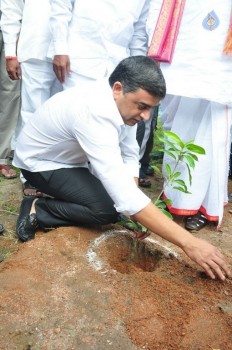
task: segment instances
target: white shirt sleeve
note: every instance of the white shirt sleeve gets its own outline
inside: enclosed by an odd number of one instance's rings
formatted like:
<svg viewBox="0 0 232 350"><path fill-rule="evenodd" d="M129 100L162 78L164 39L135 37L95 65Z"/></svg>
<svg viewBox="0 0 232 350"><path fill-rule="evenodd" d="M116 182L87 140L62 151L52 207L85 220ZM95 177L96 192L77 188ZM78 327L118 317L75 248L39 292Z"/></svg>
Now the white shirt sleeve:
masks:
<svg viewBox="0 0 232 350"><path fill-rule="evenodd" d="M130 44L130 54L131 56L142 55L146 55L148 46L148 39L146 29L146 23L149 11L150 4L150 0L146 0L141 13L138 20L136 22L134 26L134 32L133 37Z"/></svg>
<svg viewBox="0 0 232 350"><path fill-rule="evenodd" d="M124 140L123 152L122 150L119 135L114 123L109 119L96 118L96 115L91 115L88 120L84 117L82 122L79 117L78 125L74 128L76 136L82 148L86 153L91 165L91 171L102 183L108 193L113 200L114 201L116 210L125 214L132 215L136 213L148 205L150 199L137 187L133 177L131 169L128 165L138 169L138 162L135 155L136 151L130 146L135 145L136 140L134 134L135 128L132 127L132 131ZM128 141L128 146L126 150L125 145ZM124 154L122 157L122 151ZM125 165L125 159L127 163Z"/></svg>
<svg viewBox="0 0 232 350"><path fill-rule="evenodd" d="M156 25L160 12L163 0L151 0L148 17L147 18L146 28L148 36L148 40L149 44L150 45L153 35Z"/></svg>
<svg viewBox="0 0 232 350"><path fill-rule="evenodd" d="M7 0L1 0L1 9L2 13L1 20L1 27L5 48L5 56L17 56L17 42L19 35L21 27L21 23L23 14L24 2L23 0L15 0L11 1Z"/></svg>
<svg viewBox="0 0 232 350"><path fill-rule="evenodd" d="M138 143L136 139L137 128L137 124L133 127L125 125L124 127L126 135L127 136L120 141L121 154L123 161L132 177L139 177L139 147Z"/></svg>
<svg viewBox="0 0 232 350"><path fill-rule="evenodd" d="M68 38L69 24L72 18L72 13L75 0L50 0L51 8L50 25L52 36L52 40L54 47L54 55L68 55Z"/></svg>

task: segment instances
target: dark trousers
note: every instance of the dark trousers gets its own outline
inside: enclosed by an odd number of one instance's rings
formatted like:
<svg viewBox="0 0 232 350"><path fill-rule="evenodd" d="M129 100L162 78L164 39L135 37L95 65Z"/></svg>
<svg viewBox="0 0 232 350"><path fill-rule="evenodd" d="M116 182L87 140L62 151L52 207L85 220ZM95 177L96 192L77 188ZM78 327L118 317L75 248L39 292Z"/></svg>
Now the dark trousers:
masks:
<svg viewBox="0 0 232 350"><path fill-rule="evenodd" d="M97 225L107 224L116 222L118 215L114 207L114 203L99 180L90 173L88 169L84 168L63 168L58 170L38 172L30 172L22 169L23 176L34 186L40 191L52 197L42 197L37 200L35 205L38 222L42 228L48 228L62 226Z"/></svg>
<svg viewBox="0 0 232 350"><path fill-rule="evenodd" d="M229 178L232 179L232 145L231 143L230 153L229 168Z"/></svg>
<svg viewBox="0 0 232 350"><path fill-rule="evenodd" d="M157 125L158 113L159 107L156 107L152 109L151 116L152 119L150 128L150 132L146 145L145 151L143 156L140 160L140 163L145 165L149 165L150 161L150 152L151 154L153 148L154 130L156 129ZM138 123L137 132L136 138L139 145L141 147L145 132L145 126L144 121L142 121Z"/></svg>

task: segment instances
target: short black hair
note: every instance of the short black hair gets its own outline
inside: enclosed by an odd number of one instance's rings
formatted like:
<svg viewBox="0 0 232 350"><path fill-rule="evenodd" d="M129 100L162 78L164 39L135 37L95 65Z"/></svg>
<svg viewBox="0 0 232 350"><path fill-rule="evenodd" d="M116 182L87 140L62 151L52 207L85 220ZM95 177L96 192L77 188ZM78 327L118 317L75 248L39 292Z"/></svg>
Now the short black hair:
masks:
<svg viewBox="0 0 232 350"><path fill-rule="evenodd" d="M109 79L110 86L113 87L114 83L118 81L122 84L124 93L133 92L139 89L145 90L153 96L162 99L166 96L166 84L161 70L157 63L152 59L148 57L144 56L132 56L122 60L116 67L110 76Z"/></svg>

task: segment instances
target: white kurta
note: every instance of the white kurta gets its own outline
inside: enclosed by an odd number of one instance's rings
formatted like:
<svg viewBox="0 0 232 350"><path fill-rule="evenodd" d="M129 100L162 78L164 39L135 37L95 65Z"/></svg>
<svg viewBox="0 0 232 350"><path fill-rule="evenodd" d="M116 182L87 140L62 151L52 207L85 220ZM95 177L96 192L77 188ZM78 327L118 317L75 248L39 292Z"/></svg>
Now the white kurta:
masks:
<svg viewBox="0 0 232 350"><path fill-rule="evenodd" d="M232 58L223 54L222 52L229 26L231 9L232 4L230 0L193 0L186 0L186 3L175 49L172 64L162 63L161 68L166 80L168 94L207 99L219 103L228 104L232 104ZM152 0L150 13L147 24L147 28L150 39L155 27L156 22L159 11L157 4L161 0ZM213 10L214 12L218 26L212 30L205 29L204 21Z"/></svg>
<svg viewBox="0 0 232 350"><path fill-rule="evenodd" d="M68 54L70 58L72 71L84 76L94 79L101 78L110 74L118 63L124 58L133 55L145 55L147 51L147 44L146 21L148 14L150 0L104 0L98 1L84 0L53 0L51 3L52 13L50 22L52 31L53 43L50 48L51 57L57 54Z"/></svg>
<svg viewBox="0 0 232 350"><path fill-rule="evenodd" d="M232 57L223 55L222 51L228 31L232 4L230 0L219 1L215 0L186 0L185 7L172 63L161 63L161 68L166 81L168 95L161 104L163 111L162 120L166 129L170 129L181 137L184 141L195 140L195 143L204 147L207 155L199 157L199 161L193 173L193 185L189 188L191 195L174 190L169 186L165 188L165 195L173 201L170 211L176 214L189 215L196 214L199 209L206 215L209 220L221 222L223 214L223 206L227 199L228 160L230 144L229 132L231 120L232 90ZM147 29L151 40L162 1L153 0L147 24ZM182 173L182 179L188 183L187 167L180 165L179 169ZM209 14L213 17L213 25L211 29L206 25ZM165 155L164 162L173 166L173 160Z"/></svg>
<svg viewBox="0 0 232 350"><path fill-rule="evenodd" d="M62 87L59 83L53 71L52 60L47 55L48 50L51 40L51 35L49 26L50 6L49 0L26 0L28 1L19 0L12 2L6 0L2 0L2 14L1 23L5 46L5 52L6 56L16 56L21 66L22 74L22 83L21 94L22 98L21 113L21 118L18 129L18 132L38 107L51 96L58 91L61 91Z"/></svg>

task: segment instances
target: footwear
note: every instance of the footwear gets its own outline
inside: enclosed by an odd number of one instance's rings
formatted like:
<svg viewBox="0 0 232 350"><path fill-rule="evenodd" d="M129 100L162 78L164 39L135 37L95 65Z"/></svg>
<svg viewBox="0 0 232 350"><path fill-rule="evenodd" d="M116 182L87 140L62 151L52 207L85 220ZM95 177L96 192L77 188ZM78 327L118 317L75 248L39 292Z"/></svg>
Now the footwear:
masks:
<svg viewBox="0 0 232 350"><path fill-rule="evenodd" d="M141 167L142 170L145 175L149 175L150 176L154 175L154 169L149 165L142 164Z"/></svg>
<svg viewBox="0 0 232 350"><path fill-rule="evenodd" d="M185 228L190 231L198 231L204 227L208 222L207 218L200 212L199 211L196 215L190 216L186 219Z"/></svg>
<svg viewBox="0 0 232 350"><path fill-rule="evenodd" d="M15 170L10 167L10 166L5 164L1 164L0 166L1 174L5 179L12 179L17 177L17 174Z"/></svg>
<svg viewBox="0 0 232 350"><path fill-rule="evenodd" d="M23 199L21 204L19 216L16 225L16 232L20 240L24 242L34 239L36 230L39 226L36 216L36 213L30 214L31 208L34 200L33 196L32 198L25 198Z"/></svg>
<svg viewBox="0 0 232 350"><path fill-rule="evenodd" d="M151 182L149 178L147 177L145 178L139 178L138 183L140 187L148 188L151 187Z"/></svg>
<svg viewBox="0 0 232 350"><path fill-rule="evenodd" d="M1 223L0 226L0 234L2 234L3 233L5 229L3 225Z"/></svg>
<svg viewBox="0 0 232 350"><path fill-rule="evenodd" d="M231 204L232 202L232 193L229 193L228 198L228 200Z"/></svg>
<svg viewBox="0 0 232 350"><path fill-rule="evenodd" d="M150 156L151 160L162 160L164 155L164 153L162 152L152 152L154 153L150 153Z"/></svg>
<svg viewBox="0 0 232 350"><path fill-rule="evenodd" d="M142 168L140 168L139 173L138 185L141 187L147 188L151 187L151 182L148 176L143 172Z"/></svg>
<svg viewBox="0 0 232 350"><path fill-rule="evenodd" d="M39 190L34 187L27 181L24 183L23 184L23 196L26 197L42 197L43 195Z"/></svg>

